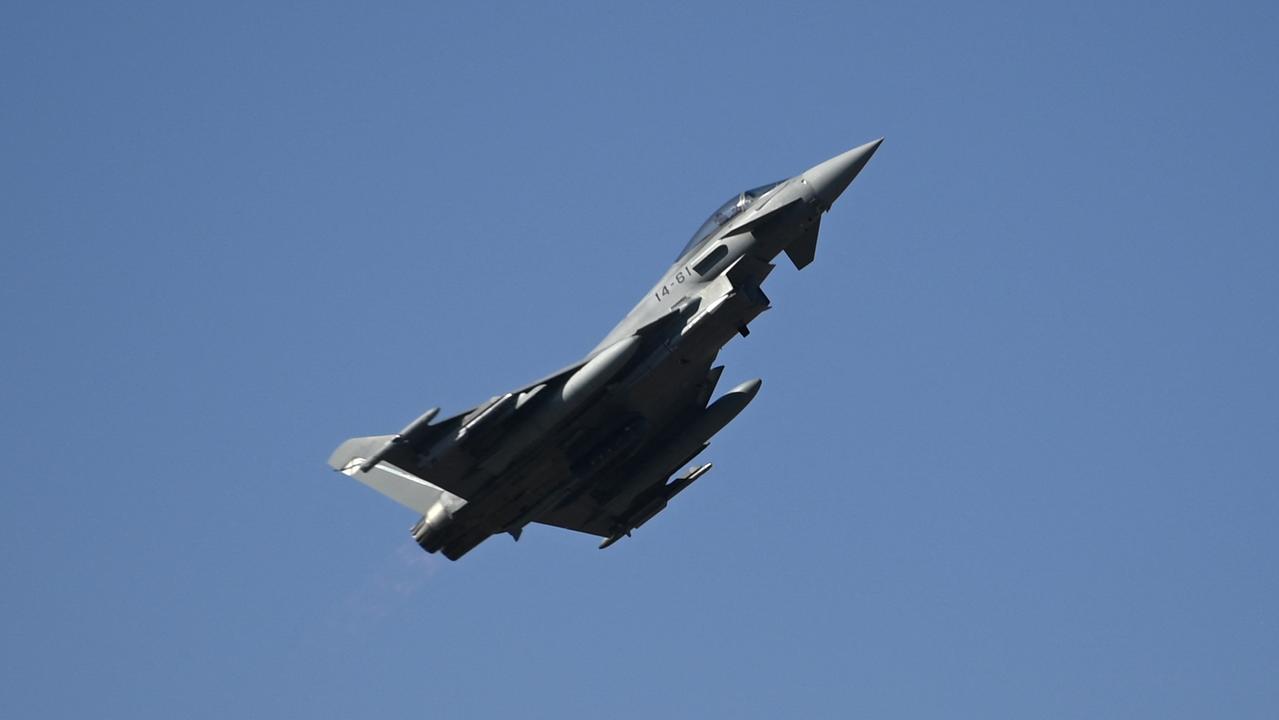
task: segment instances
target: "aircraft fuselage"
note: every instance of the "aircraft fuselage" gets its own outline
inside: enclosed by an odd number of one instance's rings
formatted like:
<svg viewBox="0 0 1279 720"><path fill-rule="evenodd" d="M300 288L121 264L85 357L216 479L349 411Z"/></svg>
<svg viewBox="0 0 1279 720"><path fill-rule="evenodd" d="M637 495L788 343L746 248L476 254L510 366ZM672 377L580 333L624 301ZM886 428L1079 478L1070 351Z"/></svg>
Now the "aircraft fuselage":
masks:
<svg viewBox="0 0 1279 720"><path fill-rule="evenodd" d="M747 335L750 323L771 305L761 286L782 251L801 269L813 260L820 219L879 147L878 140L841 154L791 179L739 193L711 216L649 292L582 361L544 379L435 424L432 410L396 435L348 440L331 457L331 465L424 514L412 533L423 549L456 559L495 533L508 532L518 539L528 522L541 522L600 535L606 548L663 509L668 501L708 470L710 465L696 466L677 479L667 480L708 446L709 440L755 397L761 381L748 380L710 402L724 368L712 366L719 350L737 334Z"/></svg>

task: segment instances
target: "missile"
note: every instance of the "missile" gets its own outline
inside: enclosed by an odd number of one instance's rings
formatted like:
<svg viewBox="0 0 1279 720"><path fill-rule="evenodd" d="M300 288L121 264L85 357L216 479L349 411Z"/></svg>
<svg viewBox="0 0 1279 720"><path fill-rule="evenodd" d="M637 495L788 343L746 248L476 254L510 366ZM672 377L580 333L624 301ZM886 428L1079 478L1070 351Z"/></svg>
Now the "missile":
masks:
<svg viewBox="0 0 1279 720"><path fill-rule="evenodd" d="M616 343L595 356L572 375L562 387L554 405L561 406L571 410L598 390L624 367L638 349L641 340L636 336L631 336Z"/></svg>
<svg viewBox="0 0 1279 720"><path fill-rule="evenodd" d="M675 468L697 454L708 440L734 419L756 396L762 384L762 380L754 379L742 383L727 392L712 403L671 441L657 452L632 475L637 478L655 477L664 472L668 475Z"/></svg>
<svg viewBox="0 0 1279 720"><path fill-rule="evenodd" d="M708 440L731 421L754 399L762 385L762 379L753 379L740 384L727 392L709 406L671 441L633 474L633 478L669 477L681 465L689 461L708 446ZM667 484L661 484L640 494L621 515L622 519L617 530L600 545L600 549L606 548L646 522L667 506L667 502L712 468L709 463L692 469L683 476Z"/></svg>
<svg viewBox="0 0 1279 720"><path fill-rule="evenodd" d="M655 489L656 494L648 493L641 497L642 506L631 512L626 519L614 533L600 544L599 549L605 549L624 537L629 537L633 530L639 528L658 513L666 508L671 499L713 468L711 462L691 469L683 476L672 482Z"/></svg>
<svg viewBox="0 0 1279 720"><path fill-rule="evenodd" d="M377 465L390 451L394 446L413 443L425 433L430 423L441 410L437 407L427 411L406 426L361 464L360 471L367 472Z"/></svg>
<svg viewBox="0 0 1279 720"><path fill-rule="evenodd" d="M456 441L461 442L469 435L474 434L476 428L497 420L501 418L516 405L517 399L513 393L508 393L503 396L494 400L483 410L470 420L463 424L456 434Z"/></svg>
<svg viewBox="0 0 1279 720"><path fill-rule="evenodd" d="M436 407L428 410L416 419L407 425L398 435L407 441L412 442L423 433L430 423L440 412L440 408Z"/></svg>
<svg viewBox="0 0 1279 720"><path fill-rule="evenodd" d="M564 420L600 390L628 364L639 348L640 337L631 336L613 344L597 354L576 371L558 388L546 388L538 391L520 406L510 433L503 438L502 447L479 466L495 476L506 468L518 455Z"/></svg>
<svg viewBox="0 0 1279 720"><path fill-rule="evenodd" d="M706 463L690 471L685 475L675 481L670 483L665 486L665 499L669 501L712 468L712 463ZM643 524L648 518L645 518L636 524L636 527Z"/></svg>
<svg viewBox="0 0 1279 720"><path fill-rule="evenodd" d="M733 388L717 399L691 424L683 434L696 439L692 444L708 440L737 416L756 396L763 382L759 378L744 382Z"/></svg>

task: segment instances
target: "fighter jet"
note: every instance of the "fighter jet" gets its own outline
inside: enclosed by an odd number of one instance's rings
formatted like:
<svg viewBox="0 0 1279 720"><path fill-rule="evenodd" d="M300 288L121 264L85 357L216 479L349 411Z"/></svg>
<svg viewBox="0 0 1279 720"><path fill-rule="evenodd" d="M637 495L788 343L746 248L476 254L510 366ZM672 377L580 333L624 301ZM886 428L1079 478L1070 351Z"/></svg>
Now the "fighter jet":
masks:
<svg viewBox="0 0 1279 720"><path fill-rule="evenodd" d="M783 251L798 270L813 262L821 218L861 171L882 142L882 138L837 155L793 177L740 192L723 204L701 225L658 281L612 331L579 362L436 423L439 407L429 410L395 434L348 439L333 452L328 464L422 515L410 532L422 549L456 560L494 534L509 533L516 541L529 523L541 523L599 536L604 549L644 524L711 468L710 463L691 465L717 434L753 400L762 385L759 379L745 381L711 401L724 368L714 364L720 349L736 335L747 336L750 323L771 305L760 286L775 266L772 262Z"/></svg>

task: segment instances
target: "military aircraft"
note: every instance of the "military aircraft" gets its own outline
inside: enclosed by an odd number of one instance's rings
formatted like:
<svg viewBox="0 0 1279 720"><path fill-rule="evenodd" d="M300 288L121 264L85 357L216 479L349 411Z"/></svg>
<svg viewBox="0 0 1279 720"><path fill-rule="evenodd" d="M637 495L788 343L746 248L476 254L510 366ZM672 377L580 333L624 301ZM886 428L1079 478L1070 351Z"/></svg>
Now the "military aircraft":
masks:
<svg viewBox="0 0 1279 720"><path fill-rule="evenodd" d="M837 155L793 177L738 193L716 210L695 233L657 283L584 359L543 378L436 423L439 407L427 411L396 434L348 439L333 452L328 464L423 515L410 532L422 549L456 560L496 533L510 533L517 541L528 523L541 523L600 536L604 549L645 523L712 467L705 462L671 478L707 448L710 440L754 399L762 383L758 378L744 382L709 402L724 369L713 364L721 348L737 334L747 336L749 323L771 305L760 286L783 251L798 270L813 262L821 217L861 171L882 142L882 138Z"/></svg>

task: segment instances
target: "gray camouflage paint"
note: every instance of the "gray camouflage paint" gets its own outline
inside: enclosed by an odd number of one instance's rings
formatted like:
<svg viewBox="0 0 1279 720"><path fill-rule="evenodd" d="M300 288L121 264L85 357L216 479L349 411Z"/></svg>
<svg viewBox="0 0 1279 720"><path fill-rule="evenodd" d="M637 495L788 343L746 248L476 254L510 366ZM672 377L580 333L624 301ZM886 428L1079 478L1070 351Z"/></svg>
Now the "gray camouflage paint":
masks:
<svg viewBox="0 0 1279 720"><path fill-rule="evenodd" d="M660 512L672 498L711 468L709 464L692 467L677 479L670 478L705 449L710 439L754 399L761 381L749 380L710 402L723 368L712 367L719 350L737 334L748 334L750 322L771 305L760 287L783 251L800 270L813 260L821 217L850 184L881 144L882 138L842 153L782 182L740 193L716 211L668 270L614 329L579 363L433 425L434 408L394 435L352 438L335 450L329 464L423 515L411 533L424 549L456 560L491 535L506 532L517 538L528 523L537 522L598 535L606 548Z"/></svg>

